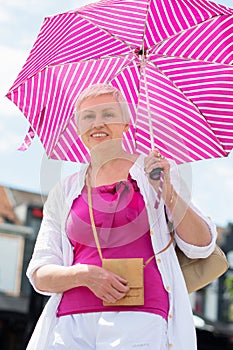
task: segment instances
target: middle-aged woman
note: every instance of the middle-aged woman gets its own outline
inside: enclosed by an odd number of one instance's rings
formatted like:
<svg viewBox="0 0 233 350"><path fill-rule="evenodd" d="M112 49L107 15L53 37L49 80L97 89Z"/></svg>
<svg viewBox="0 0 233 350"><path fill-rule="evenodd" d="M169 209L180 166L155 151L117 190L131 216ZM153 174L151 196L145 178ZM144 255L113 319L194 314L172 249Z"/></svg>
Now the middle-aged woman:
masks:
<svg viewBox="0 0 233 350"><path fill-rule="evenodd" d="M171 237L168 227L166 216L172 221L175 231L175 242L186 255L192 258L205 258L214 250L216 237L215 225L192 205L184 192L176 164L161 156L158 150L152 150L148 156L131 154L124 151L122 147L122 137L129 127L129 118L123 97L118 90L108 85L92 85L80 95L76 104L77 122L77 130L85 146L90 150L91 164L83 164L78 172L61 181L50 193L44 208L44 217L27 274L32 284L37 291L51 296L37 324L27 349L38 350L50 349L105 350L109 349L124 350L136 349L155 350L196 350L196 340L191 307L183 276L175 253L174 244L169 245ZM119 305L129 294L128 280L102 266L102 259L116 259L142 258L144 263L144 303L137 305ZM163 168L164 180L161 199L158 207L155 207L160 182L150 178L149 173L157 167ZM96 229L97 241L94 237Z"/></svg>

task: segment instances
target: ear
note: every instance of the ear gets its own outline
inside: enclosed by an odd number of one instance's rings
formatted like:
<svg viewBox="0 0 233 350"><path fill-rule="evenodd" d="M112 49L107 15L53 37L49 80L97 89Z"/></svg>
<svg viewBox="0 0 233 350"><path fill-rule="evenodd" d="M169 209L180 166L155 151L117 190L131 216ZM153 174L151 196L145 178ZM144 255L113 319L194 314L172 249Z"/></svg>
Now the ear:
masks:
<svg viewBox="0 0 233 350"><path fill-rule="evenodd" d="M124 130L122 131L127 132L129 130L130 124L129 123L124 125Z"/></svg>
<svg viewBox="0 0 233 350"><path fill-rule="evenodd" d="M80 131L78 126L76 126L76 131L78 136L80 136Z"/></svg>

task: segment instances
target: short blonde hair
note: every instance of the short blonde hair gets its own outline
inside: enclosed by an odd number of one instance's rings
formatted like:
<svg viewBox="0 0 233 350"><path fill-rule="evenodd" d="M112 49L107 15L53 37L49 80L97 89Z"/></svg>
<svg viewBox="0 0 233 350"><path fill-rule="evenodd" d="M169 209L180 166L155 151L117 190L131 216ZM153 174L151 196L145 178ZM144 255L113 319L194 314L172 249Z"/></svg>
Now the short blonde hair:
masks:
<svg viewBox="0 0 233 350"><path fill-rule="evenodd" d="M116 88L108 84L93 84L95 85L90 85L89 87L82 91L78 98L76 102L75 113L75 120L76 124L77 124L79 113L79 109L82 102L86 99L103 95L107 95L108 94L114 97L117 102L119 103L122 113L123 117L123 121L126 123L130 123L130 114L129 107L127 102L120 91Z"/></svg>

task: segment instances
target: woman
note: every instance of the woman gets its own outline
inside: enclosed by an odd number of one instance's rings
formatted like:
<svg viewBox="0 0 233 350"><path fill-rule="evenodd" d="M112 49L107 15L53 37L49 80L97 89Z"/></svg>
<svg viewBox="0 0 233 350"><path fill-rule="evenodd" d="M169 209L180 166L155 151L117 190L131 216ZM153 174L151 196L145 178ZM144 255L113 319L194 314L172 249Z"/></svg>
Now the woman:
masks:
<svg viewBox="0 0 233 350"><path fill-rule="evenodd" d="M191 258L207 257L215 248L216 232L213 223L180 196L181 185L175 164L161 156L158 150L153 150L148 156L129 154L122 149L122 137L129 127L129 118L123 97L118 90L108 85L92 85L80 95L76 105L77 132L90 152L91 163L83 165L78 173L72 175L56 186L50 193L44 208L44 217L27 274L37 292L52 296L44 309L27 349L78 349L82 350L97 349L110 349L125 350L139 348L150 350L163 350L171 348L175 350L196 350L195 330L189 298L173 245L169 245L171 238L166 219L167 214L175 229L175 241L183 252ZM144 263L144 303L136 305L121 305L122 300L126 300L131 290L127 279L102 267L102 260L114 259L141 258ZM159 167L163 169L164 179L161 199L156 210L155 205L160 182L152 179L149 174L154 169Z"/></svg>

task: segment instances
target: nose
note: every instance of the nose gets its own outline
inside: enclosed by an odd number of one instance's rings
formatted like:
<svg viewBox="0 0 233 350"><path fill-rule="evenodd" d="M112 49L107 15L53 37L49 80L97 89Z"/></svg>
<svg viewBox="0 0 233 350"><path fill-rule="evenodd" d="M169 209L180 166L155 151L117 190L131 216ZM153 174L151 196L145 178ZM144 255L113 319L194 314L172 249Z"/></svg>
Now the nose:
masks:
<svg viewBox="0 0 233 350"><path fill-rule="evenodd" d="M94 120L93 119L92 127L98 128L102 127L105 123L104 124L104 120L101 114L97 114Z"/></svg>

